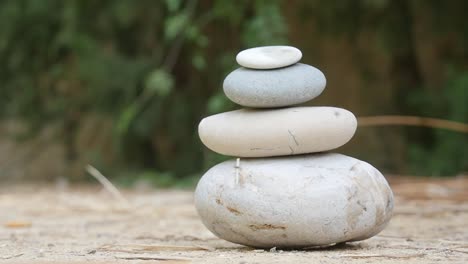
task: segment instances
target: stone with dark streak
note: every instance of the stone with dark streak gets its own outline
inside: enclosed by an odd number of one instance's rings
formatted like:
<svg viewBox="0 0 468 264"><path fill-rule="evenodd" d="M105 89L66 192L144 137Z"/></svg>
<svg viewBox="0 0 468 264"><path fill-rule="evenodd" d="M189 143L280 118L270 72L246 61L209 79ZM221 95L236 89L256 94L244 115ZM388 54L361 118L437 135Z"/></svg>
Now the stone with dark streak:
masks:
<svg viewBox="0 0 468 264"><path fill-rule="evenodd" d="M376 235L387 225L393 210L393 194L383 175L368 163L341 154L325 153L286 157L240 159L240 165L237 169L235 160L226 161L211 168L200 180L195 193L195 204L203 222L208 229L221 238L232 242L259 248L300 248L329 245L349 241L362 240Z"/></svg>
<svg viewBox="0 0 468 264"><path fill-rule="evenodd" d="M292 107L288 108L263 110L249 109L243 109L214 115L203 119L199 125L199 135L204 145L214 151L224 155L240 157L262 157L292 155L326 151L338 148L348 142L356 132L357 122L355 116L349 111L341 108L331 107Z"/></svg>

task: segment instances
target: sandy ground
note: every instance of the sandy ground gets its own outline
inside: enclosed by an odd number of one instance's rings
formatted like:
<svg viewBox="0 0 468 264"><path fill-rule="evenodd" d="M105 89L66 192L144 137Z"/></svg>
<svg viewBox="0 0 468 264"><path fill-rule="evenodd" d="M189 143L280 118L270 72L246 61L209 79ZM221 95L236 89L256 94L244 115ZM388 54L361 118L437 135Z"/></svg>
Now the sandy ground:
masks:
<svg viewBox="0 0 468 264"><path fill-rule="evenodd" d="M390 181L396 197L395 213L388 227L379 235L368 240L325 248L296 251L268 250L257 250L230 243L216 238L202 225L193 206L192 193L188 191L146 190L124 190L123 194L129 202L129 206L114 198L99 186L7 185L0 185L0 262L11 263L167 263L355 263L468 263L468 177L447 180L398 180L394 178Z"/></svg>

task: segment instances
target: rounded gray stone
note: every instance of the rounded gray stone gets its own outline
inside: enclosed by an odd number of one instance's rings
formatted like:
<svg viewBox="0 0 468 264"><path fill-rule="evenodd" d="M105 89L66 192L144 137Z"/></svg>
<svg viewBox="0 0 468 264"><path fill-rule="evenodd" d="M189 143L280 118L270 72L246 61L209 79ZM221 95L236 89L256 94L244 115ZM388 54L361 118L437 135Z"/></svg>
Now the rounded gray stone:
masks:
<svg viewBox="0 0 468 264"><path fill-rule="evenodd" d="M323 73L318 69L313 66L297 63L291 66L283 68L271 70L257 70L244 68L240 68L230 73L225 79L223 85L224 92L229 99L234 102L245 107L264 108L282 107L294 105L306 102L320 95L326 86L326 79Z"/></svg>
<svg viewBox="0 0 468 264"><path fill-rule="evenodd" d="M207 117L200 122L198 131L201 140L205 146L218 153L225 155L239 157L264 157L302 154L332 150L346 144L353 136L357 127L357 121L353 113L344 109L333 107L290 107L277 109L244 109L226 112Z"/></svg>
<svg viewBox="0 0 468 264"><path fill-rule="evenodd" d="M290 157L243 159L238 163L234 159L219 164L210 169L201 179L195 191L195 206L205 226L218 237L235 243L262 248L299 248L329 245L342 242L363 240L371 237L382 231L391 218L393 207L393 194L383 175L370 164L348 156L332 153L325 153Z"/></svg>

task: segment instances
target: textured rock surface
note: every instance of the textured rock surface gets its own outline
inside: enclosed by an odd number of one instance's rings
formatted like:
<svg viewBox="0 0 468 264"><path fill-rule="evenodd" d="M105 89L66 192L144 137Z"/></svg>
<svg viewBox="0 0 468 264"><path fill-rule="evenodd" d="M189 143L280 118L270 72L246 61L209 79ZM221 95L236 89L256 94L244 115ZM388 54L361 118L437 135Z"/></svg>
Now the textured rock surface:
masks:
<svg viewBox="0 0 468 264"><path fill-rule="evenodd" d="M357 122L355 116L350 112L344 109L332 107L294 107L292 108L273 109L267 110L243 109L214 115L203 119L199 125L199 135L205 146L218 153L231 156L242 157L264 157L300 154L324 151L338 148L350 140L356 131Z"/></svg>
<svg viewBox="0 0 468 264"><path fill-rule="evenodd" d="M236 183L235 160L226 161L210 169L199 182L195 194L195 204L205 226L212 232L219 237L232 242L255 247L266 248L276 247L297 248L320 245L327 245L340 242L362 240L375 235L385 227L391 216L393 208L393 194L382 174L368 163L340 154L327 153L289 157L258 159L241 159L240 164L239 175Z"/></svg>
<svg viewBox="0 0 468 264"><path fill-rule="evenodd" d="M284 67L289 66L298 62L302 57L302 52L298 49L294 47L288 46L265 46L263 47L258 47L245 50L238 53L236 60L238 64L244 67L255 69L272 69Z"/></svg>
<svg viewBox="0 0 468 264"><path fill-rule="evenodd" d="M244 68L240 68L230 73L225 79L223 85L224 91L227 97L234 102L243 106L250 107L267 108L289 106L306 102L318 96L324 89L326 85L326 79L323 73L316 68L305 64L298 63L289 67L272 70L255 70Z"/></svg>

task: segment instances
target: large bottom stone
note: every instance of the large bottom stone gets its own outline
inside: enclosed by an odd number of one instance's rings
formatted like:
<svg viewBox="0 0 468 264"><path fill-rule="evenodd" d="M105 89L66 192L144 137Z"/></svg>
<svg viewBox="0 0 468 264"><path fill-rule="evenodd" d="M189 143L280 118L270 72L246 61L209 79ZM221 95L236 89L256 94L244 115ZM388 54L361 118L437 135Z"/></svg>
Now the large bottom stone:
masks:
<svg viewBox="0 0 468 264"><path fill-rule="evenodd" d="M235 160L226 161L213 167L202 177L195 191L195 204L202 221L208 229L220 238L236 243L259 248L298 248L328 245L336 243L366 239L379 233L387 224L391 217L393 206L393 194L386 180L379 171L367 163L341 154L325 153L286 157L251 159L241 159L237 170Z"/></svg>

